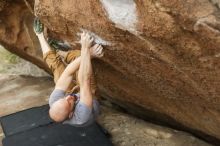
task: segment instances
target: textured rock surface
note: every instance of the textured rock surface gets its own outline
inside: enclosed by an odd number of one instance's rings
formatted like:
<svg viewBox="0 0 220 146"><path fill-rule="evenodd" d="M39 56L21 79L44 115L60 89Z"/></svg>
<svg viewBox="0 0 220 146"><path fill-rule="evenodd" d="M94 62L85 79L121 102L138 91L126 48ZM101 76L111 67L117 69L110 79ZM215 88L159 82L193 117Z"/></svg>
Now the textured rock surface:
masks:
<svg viewBox="0 0 220 146"><path fill-rule="evenodd" d="M50 72L48 68L44 63L42 60L42 52L41 54L39 43L33 31L33 27L32 26L34 17L32 8L34 3L30 0L21 1L19 0L11 1L1 0L0 3L0 44L2 45L10 51L14 53L15 53L21 57L26 59L42 68L43 68L48 72Z"/></svg>
<svg viewBox="0 0 220 146"><path fill-rule="evenodd" d="M98 120L100 124L104 126L109 132L112 136L112 141L115 146L170 146L209 146L210 144L205 143L205 142L198 139L193 136L183 132L167 128L152 124L139 119L135 118L134 117L117 111L111 108L106 108L104 105L102 108L102 113Z"/></svg>
<svg viewBox="0 0 220 146"><path fill-rule="evenodd" d="M77 34L82 29L92 32L96 38L96 42L105 45L105 57L101 60L95 60L95 67L100 95L140 115L161 121L175 126L180 125L189 128L195 133L201 132L216 138L220 139L220 69L219 57L220 59L220 39L219 2L214 0L158 0L154 1L128 0L102 0L86 1L68 0L64 1L48 0L35 0L35 13L44 23L50 30L50 36L62 39L68 42L74 48L80 47L75 43L77 40ZM3 36L17 36L17 31L2 32L1 26L1 42L12 48L21 54L26 53L21 51L24 48L18 38L12 43L7 41L12 39L3 40ZM13 21L19 22L23 13L15 13L19 16L9 15L4 27L7 23L7 29L13 26L9 18L14 16L17 19ZM11 2L9 7L4 8L0 14L3 15L5 11L16 11L16 2ZM33 6L33 1L26 1L30 7ZM26 59L36 59L35 52L33 57L28 56ZM204 139L208 137L203 135ZM19 6L23 2L19 2Z"/></svg>

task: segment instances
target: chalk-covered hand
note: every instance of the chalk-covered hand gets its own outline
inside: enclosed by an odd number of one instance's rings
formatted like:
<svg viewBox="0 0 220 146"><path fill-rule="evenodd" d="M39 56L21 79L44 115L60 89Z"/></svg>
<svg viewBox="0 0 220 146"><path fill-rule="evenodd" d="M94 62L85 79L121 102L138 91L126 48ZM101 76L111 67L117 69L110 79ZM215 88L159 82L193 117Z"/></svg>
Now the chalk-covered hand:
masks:
<svg viewBox="0 0 220 146"><path fill-rule="evenodd" d="M92 45L94 39L87 33L85 32L84 31L81 35L81 40L80 41L82 49L82 50L85 49L89 49Z"/></svg>
<svg viewBox="0 0 220 146"><path fill-rule="evenodd" d="M90 48L90 53L93 58L100 58L104 55L103 48L101 45L97 44L94 45L94 46Z"/></svg>

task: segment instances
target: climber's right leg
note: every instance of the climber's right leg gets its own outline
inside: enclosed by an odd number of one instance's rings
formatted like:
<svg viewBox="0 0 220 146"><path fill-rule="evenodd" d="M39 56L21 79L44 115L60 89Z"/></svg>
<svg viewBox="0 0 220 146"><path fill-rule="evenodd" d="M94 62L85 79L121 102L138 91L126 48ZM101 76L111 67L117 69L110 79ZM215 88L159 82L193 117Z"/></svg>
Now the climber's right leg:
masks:
<svg viewBox="0 0 220 146"><path fill-rule="evenodd" d="M43 25L38 18L35 18L34 25L34 30L39 40L43 54L43 58L44 60L47 64L53 73L54 77L55 84L57 80L58 80L65 68L66 67L61 58L56 52L57 51L52 50L49 45L46 39L45 39L43 31L44 31L44 27Z"/></svg>
<svg viewBox="0 0 220 146"><path fill-rule="evenodd" d="M59 78L63 72L66 67L66 66L63 62L61 58L56 52L57 51L51 50L43 54L43 58L44 60L47 64L53 73L54 77L54 82L56 83Z"/></svg>
<svg viewBox="0 0 220 146"><path fill-rule="evenodd" d="M57 80L58 80L65 68L66 67L61 58L56 52L55 50L52 50L46 39L45 39L43 31L47 29L44 28L44 26L38 18L35 18L34 23L34 30L39 40L43 54L43 59L47 64L52 72L53 72L54 78L54 80L55 84Z"/></svg>
<svg viewBox="0 0 220 146"><path fill-rule="evenodd" d="M43 53L43 58L44 60L47 64L53 73L54 77L54 81L56 84L57 80L58 80L65 69L66 67L66 65L62 60L61 56L54 50L50 50ZM69 86L67 91L68 93L72 93L73 90L76 90L72 88L76 86L76 82L74 79Z"/></svg>

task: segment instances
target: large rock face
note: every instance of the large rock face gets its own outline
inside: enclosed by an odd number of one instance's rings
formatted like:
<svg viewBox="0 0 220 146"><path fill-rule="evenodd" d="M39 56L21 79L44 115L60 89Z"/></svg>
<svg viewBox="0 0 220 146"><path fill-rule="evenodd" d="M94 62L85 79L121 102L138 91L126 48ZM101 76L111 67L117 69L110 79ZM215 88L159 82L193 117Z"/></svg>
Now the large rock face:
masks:
<svg viewBox="0 0 220 146"><path fill-rule="evenodd" d="M162 121L174 126L181 125L186 128L197 134L204 133L220 140L220 65L219 61L220 57L220 33L219 6L220 2L208 0L159 0L155 1L127 0L95 0L91 1L79 0L67 0L63 1L51 0L35 0L34 12L50 30L49 35L67 42L74 48L80 48L75 42L80 38L76 35L82 30L86 30L92 33L97 43L102 43L105 47L105 56L100 60L95 60L95 69L100 95L139 115ZM20 52L20 54L29 54L29 56L24 58L31 60L38 58L38 63L42 61L33 53L26 51L19 51L25 48L17 36L13 42L9 39L5 40L4 36L11 36L12 38L18 35L17 31L3 31L16 26L12 22L20 24L28 10L33 10L33 1L29 1L25 0L28 7L20 9L26 13L18 13L16 10L18 4L24 7L25 3L17 0L3 7L0 14L1 24L7 28L0 27L1 33L0 39L1 43L15 52ZM6 19L1 17L6 15L8 11L12 11ZM36 50L37 45L33 45L32 50ZM33 35L29 35L28 40ZM41 64L41 67L47 68Z"/></svg>
<svg viewBox="0 0 220 146"><path fill-rule="evenodd" d="M39 43L33 31L33 25L32 27L34 17L32 7L34 6L34 2L30 0L27 0L23 1L19 0L11 1L1 0L0 3L0 44L2 45L10 51L18 55L23 58L24 58L37 65L41 68L44 68L47 72L51 73L49 69L42 60L42 54L41 52Z"/></svg>

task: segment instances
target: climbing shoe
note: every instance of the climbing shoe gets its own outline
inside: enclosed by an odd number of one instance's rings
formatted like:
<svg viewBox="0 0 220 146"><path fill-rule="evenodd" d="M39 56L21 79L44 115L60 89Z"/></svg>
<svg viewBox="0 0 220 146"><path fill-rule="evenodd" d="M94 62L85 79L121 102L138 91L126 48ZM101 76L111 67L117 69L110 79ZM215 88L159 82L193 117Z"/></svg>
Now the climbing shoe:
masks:
<svg viewBox="0 0 220 146"><path fill-rule="evenodd" d="M34 20L34 25L33 23L34 31L38 34L39 34L43 32L44 28L43 22L42 24L40 20L40 19L36 17Z"/></svg>
<svg viewBox="0 0 220 146"><path fill-rule="evenodd" d="M67 51L72 48L70 46L68 43L67 43L60 40L52 39L53 38L48 38L48 43L52 48L56 50Z"/></svg>

